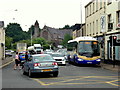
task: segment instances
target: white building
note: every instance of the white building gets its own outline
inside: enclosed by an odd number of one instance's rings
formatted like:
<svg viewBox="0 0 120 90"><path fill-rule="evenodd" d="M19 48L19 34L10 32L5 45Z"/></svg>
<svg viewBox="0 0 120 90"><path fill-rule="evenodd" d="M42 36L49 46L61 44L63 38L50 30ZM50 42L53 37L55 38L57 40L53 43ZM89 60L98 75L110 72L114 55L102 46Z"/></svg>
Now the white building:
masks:
<svg viewBox="0 0 120 90"><path fill-rule="evenodd" d="M109 37L113 35L117 36L118 40L120 40L120 1L118 0L93 0L85 6L85 11L86 19L85 17L86 29L86 36L92 36L97 38L100 43L102 43L103 47L101 49L101 54L102 52L101 56L102 58L108 60L112 60L112 55L110 47ZM115 58L116 60L120 60L120 46L115 46Z"/></svg>
<svg viewBox="0 0 120 90"><path fill-rule="evenodd" d="M4 22L2 21L0 21L0 60L3 60L5 57L5 31L3 27L4 27Z"/></svg>

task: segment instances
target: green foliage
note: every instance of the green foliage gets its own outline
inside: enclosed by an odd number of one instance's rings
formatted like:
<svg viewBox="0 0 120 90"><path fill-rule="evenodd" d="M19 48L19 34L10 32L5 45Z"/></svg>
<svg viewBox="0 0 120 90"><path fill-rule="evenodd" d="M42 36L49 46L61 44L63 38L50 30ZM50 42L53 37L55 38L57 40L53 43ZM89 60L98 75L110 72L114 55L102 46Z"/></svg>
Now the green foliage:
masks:
<svg viewBox="0 0 120 90"><path fill-rule="evenodd" d="M49 46L51 42L47 41L43 38L37 38L32 40L32 44L41 44L43 47L43 49L49 49L50 47ZM31 40L29 39L27 40L22 40L18 42L17 41L14 45L16 46L17 43L27 43L27 47L31 46ZM16 48L15 46L14 48Z"/></svg>
<svg viewBox="0 0 120 90"><path fill-rule="evenodd" d="M37 38L33 39L33 44L39 44L43 45L46 44L46 40L43 38Z"/></svg>
<svg viewBox="0 0 120 90"><path fill-rule="evenodd" d="M29 36L29 40L31 36L31 32L33 36L34 32L34 25L31 25L31 26L28 31L27 33Z"/></svg>
<svg viewBox="0 0 120 90"><path fill-rule="evenodd" d="M66 25L62 28L65 29L70 29L70 26L68 25Z"/></svg>
<svg viewBox="0 0 120 90"><path fill-rule="evenodd" d="M13 41L14 43L19 41L22 40L26 40L28 37L27 33L24 31L22 29L20 25L21 24L13 23L8 23L10 24L6 26L8 27L5 28L6 32L6 36L13 38Z"/></svg>
<svg viewBox="0 0 120 90"><path fill-rule="evenodd" d="M62 44L65 48L67 46L67 42L72 39L72 38L73 37L68 34L67 33L64 37L64 41L63 39Z"/></svg>
<svg viewBox="0 0 120 90"><path fill-rule="evenodd" d="M11 49L13 39L10 37L5 36L5 47L7 47L7 49Z"/></svg>
<svg viewBox="0 0 120 90"><path fill-rule="evenodd" d="M60 30L65 29L72 29L72 27L68 25L66 25L62 28L59 28Z"/></svg>
<svg viewBox="0 0 120 90"><path fill-rule="evenodd" d="M43 49L46 50L46 49L50 49L50 48L49 44L45 44L44 46L43 44Z"/></svg>

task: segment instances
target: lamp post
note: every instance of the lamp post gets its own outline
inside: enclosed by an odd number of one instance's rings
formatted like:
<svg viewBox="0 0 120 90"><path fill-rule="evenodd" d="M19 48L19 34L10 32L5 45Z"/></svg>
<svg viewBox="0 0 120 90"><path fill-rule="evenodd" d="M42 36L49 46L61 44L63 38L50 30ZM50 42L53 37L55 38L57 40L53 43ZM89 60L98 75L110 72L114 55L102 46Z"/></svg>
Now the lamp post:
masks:
<svg viewBox="0 0 120 90"><path fill-rule="evenodd" d="M32 45L32 28L31 30L31 47Z"/></svg>
<svg viewBox="0 0 120 90"><path fill-rule="evenodd" d="M15 16L13 17L13 21L15 21L16 20L16 14L14 14ZM17 12L18 10L19 9L15 9L14 12Z"/></svg>
<svg viewBox="0 0 120 90"><path fill-rule="evenodd" d="M81 36L83 36L82 33L82 0L81 2L81 6L80 4L81 8L80 6L81 14L81 28L80 26L81 32Z"/></svg>

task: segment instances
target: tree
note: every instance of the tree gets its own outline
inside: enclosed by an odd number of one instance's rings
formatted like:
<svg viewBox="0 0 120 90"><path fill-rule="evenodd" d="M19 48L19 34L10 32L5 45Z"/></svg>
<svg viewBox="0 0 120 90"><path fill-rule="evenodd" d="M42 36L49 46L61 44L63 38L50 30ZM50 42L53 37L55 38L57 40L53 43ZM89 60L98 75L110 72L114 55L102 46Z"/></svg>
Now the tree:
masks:
<svg viewBox="0 0 120 90"><path fill-rule="evenodd" d="M26 40L28 37L27 33L24 31L22 29L20 25L21 24L13 23L9 23L9 25L7 25L6 29L5 27L6 32L6 36L13 38L13 42L17 42L21 40Z"/></svg>
<svg viewBox="0 0 120 90"><path fill-rule="evenodd" d="M31 35L31 31L33 36L34 32L34 25L31 25L31 26L28 31L27 33L30 37Z"/></svg>
<svg viewBox="0 0 120 90"><path fill-rule="evenodd" d="M33 39L33 44L41 44L42 45L47 44L46 40L43 38L37 38Z"/></svg>
<svg viewBox="0 0 120 90"><path fill-rule="evenodd" d="M72 39L72 35L71 37L69 34L65 34L64 39L62 42L62 44L65 48L67 46L67 42Z"/></svg>
<svg viewBox="0 0 120 90"><path fill-rule="evenodd" d="M5 47L7 47L7 49L11 49L12 47L11 48L13 39L10 37L5 36Z"/></svg>
<svg viewBox="0 0 120 90"><path fill-rule="evenodd" d="M63 29L72 29L69 25L65 25L63 28L59 28L60 30Z"/></svg>

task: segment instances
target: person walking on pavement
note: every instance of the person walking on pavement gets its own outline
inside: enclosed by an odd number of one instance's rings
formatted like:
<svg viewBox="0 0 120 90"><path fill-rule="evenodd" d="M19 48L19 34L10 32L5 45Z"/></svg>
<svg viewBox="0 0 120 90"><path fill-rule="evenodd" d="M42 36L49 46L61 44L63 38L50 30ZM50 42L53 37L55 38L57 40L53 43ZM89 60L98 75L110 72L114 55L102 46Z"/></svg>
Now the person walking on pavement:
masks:
<svg viewBox="0 0 120 90"><path fill-rule="evenodd" d="M15 60L14 70L16 70L17 66L20 68L18 69L22 69L20 67L20 63L18 51L17 53L16 51Z"/></svg>

